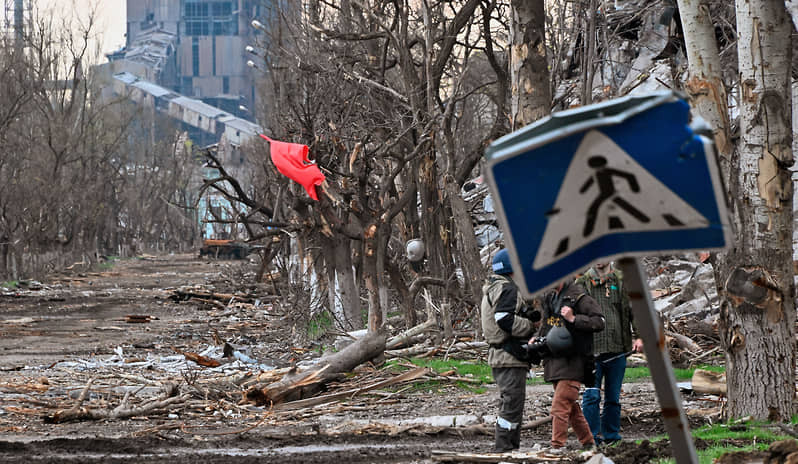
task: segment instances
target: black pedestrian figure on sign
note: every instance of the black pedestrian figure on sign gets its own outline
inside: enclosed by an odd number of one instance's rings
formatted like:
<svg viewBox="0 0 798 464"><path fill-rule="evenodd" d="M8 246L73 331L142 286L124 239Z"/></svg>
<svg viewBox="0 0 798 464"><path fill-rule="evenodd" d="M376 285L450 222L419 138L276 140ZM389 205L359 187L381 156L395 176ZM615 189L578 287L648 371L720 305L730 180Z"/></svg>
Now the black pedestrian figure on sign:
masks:
<svg viewBox="0 0 798 464"><path fill-rule="evenodd" d="M631 215L641 222L646 223L650 221L649 217L644 214L622 198L616 195L616 190L613 181L613 176L618 176L626 179L629 184L631 190L636 193L640 191L639 185L635 176L627 172L607 167L607 159L603 156L593 156L588 159L588 165L595 170L595 174L588 179L579 190L580 194L585 193L592 185L595 182L598 188L598 196L593 201L588 209L586 221L583 231L583 236L587 237L593 232L600 206L609 199L616 204L625 210Z"/></svg>

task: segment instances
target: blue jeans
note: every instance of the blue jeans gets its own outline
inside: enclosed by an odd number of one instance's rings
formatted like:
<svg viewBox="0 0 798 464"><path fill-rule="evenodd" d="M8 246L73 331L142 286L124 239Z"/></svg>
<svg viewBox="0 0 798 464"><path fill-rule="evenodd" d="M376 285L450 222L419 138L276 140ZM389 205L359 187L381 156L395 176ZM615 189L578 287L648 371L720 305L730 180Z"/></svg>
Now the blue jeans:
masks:
<svg viewBox="0 0 798 464"><path fill-rule="evenodd" d="M596 443L620 440L620 393L626 366L626 357L622 355L612 361L603 361L619 354L618 352L599 355L596 359L596 382L593 388L586 388L583 394L582 410L596 442ZM602 380L604 384L604 400L602 410L599 414Z"/></svg>

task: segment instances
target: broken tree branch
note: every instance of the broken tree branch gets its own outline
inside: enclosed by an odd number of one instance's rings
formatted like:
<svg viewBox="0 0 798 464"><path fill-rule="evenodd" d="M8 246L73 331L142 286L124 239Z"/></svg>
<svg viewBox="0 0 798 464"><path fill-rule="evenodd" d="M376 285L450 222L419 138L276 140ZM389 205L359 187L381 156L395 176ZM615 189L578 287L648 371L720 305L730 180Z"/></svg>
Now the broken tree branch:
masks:
<svg viewBox="0 0 798 464"><path fill-rule="evenodd" d="M381 355L385 351L386 336L385 331L370 332L341 351L324 357L317 364L318 368L289 372L280 380L272 383L262 388L253 387L246 391L242 399L242 403L252 403L257 405L276 404L297 400L310 397L319 392L323 385L352 370L357 366Z"/></svg>

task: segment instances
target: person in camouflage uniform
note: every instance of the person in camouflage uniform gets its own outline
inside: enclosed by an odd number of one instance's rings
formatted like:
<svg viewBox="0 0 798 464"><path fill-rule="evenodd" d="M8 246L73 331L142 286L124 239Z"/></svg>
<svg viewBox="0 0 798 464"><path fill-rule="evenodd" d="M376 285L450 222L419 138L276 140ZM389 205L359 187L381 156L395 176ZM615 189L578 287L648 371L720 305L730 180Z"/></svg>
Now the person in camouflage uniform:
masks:
<svg viewBox="0 0 798 464"><path fill-rule="evenodd" d="M594 385L588 385L583 395L582 408L586 419L596 442L608 444L621 440L620 429L620 393L626 367L626 356L632 352L642 352L643 344L634 327L630 302L624 288L621 272L614 269L610 263L599 263L577 279L577 283L583 285L589 295L599 303L605 318L605 330L594 334L593 344L596 368ZM602 411L600 411L602 381L604 385L604 401Z"/></svg>
<svg viewBox="0 0 798 464"><path fill-rule="evenodd" d="M536 329L536 321L540 321L540 313L528 308L522 298L518 287L512 278L512 269L507 251L503 249L494 256L492 268L494 274L488 277L483 287L483 296L481 304L481 322L485 340L489 343L488 362L500 393L500 406L495 429L495 451L504 452L520 448L520 437L525 399L526 379L530 364L525 358L522 346Z"/></svg>

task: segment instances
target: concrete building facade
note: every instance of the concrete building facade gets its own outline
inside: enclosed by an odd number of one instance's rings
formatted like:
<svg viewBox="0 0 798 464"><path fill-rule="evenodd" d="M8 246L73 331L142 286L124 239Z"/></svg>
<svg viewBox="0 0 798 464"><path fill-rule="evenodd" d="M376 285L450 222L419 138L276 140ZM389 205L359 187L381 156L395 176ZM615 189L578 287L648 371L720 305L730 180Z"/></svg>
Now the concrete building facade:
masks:
<svg viewBox="0 0 798 464"><path fill-rule="evenodd" d="M171 89L180 94L199 99L206 103L242 117L249 117L240 107L253 108L256 96L252 71L246 64L245 47L253 40L251 36L255 32L250 25L251 20L260 16L266 2L262 0L128 0L126 8L127 18L127 40L124 52L108 55L113 60L120 58L126 63L114 67L117 72L126 71Z"/></svg>

